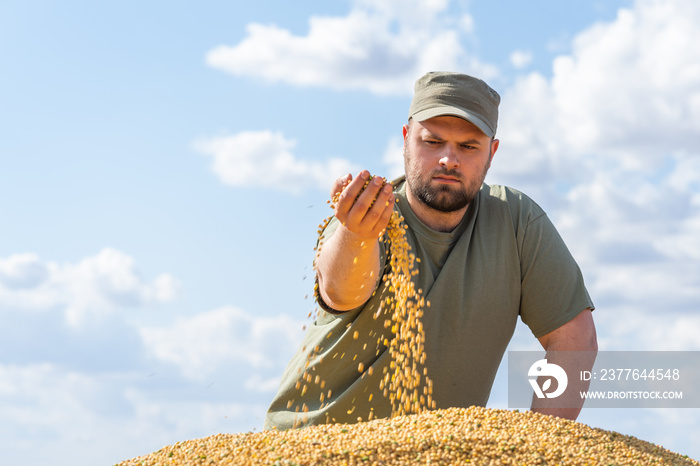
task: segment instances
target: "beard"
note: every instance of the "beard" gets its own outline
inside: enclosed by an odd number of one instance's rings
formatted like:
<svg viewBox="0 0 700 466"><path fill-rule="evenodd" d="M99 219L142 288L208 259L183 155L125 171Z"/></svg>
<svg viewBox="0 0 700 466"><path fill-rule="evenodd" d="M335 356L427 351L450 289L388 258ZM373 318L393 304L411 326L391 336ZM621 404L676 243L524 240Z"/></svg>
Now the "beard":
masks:
<svg viewBox="0 0 700 466"><path fill-rule="evenodd" d="M407 146L404 150L406 175L408 187L419 201L431 209L441 212L448 213L458 211L468 206L474 199L480 190L490 165L486 164L482 172L466 180L463 175L457 171L443 168L439 168L427 174L422 173L417 170L409 170L411 157ZM453 177L461 181L460 185L450 185L432 183L433 178L440 175Z"/></svg>

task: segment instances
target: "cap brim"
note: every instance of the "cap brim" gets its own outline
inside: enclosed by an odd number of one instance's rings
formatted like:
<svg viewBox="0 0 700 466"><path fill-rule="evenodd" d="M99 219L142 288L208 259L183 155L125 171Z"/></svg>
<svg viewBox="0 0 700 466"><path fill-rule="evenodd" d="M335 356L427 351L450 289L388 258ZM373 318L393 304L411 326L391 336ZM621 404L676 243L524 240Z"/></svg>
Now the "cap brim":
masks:
<svg viewBox="0 0 700 466"><path fill-rule="evenodd" d="M417 121L424 121L431 118L441 116L454 116L462 118L478 127L487 137L494 137L494 133L485 122L473 114L456 107L448 106L443 106L441 107L434 107L421 111L415 113L412 118Z"/></svg>

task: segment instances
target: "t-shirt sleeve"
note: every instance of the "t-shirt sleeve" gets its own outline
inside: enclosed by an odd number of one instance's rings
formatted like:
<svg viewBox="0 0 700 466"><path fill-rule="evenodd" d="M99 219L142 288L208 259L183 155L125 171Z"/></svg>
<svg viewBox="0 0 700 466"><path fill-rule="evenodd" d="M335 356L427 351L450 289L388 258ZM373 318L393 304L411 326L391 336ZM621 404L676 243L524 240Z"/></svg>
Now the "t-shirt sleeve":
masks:
<svg viewBox="0 0 700 466"><path fill-rule="evenodd" d="M331 217L331 218L323 230L317 242L317 249L322 247L323 242L330 238L339 226L340 222L336 217ZM319 293L318 275L315 275L314 297L319 307L323 310L329 313L334 314L344 313L349 311L338 311L332 308L325 303ZM380 252L380 270L383 271L386 269L387 261L387 248L386 243L388 240L385 234L381 241L379 241ZM381 278L384 272L380 272L379 276L375 285L375 292L381 283ZM364 304L353 310L354 311L364 306Z"/></svg>
<svg viewBox="0 0 700 466"><path fill-rule="evenodd" d="M592 301L586 289L581 271L561 237L547 215L542 212L522 226L519 232L521 243L521 292L520 315L524 323L528 325L535 337L539 338L565 324L587 308L594 309Z"/></svg>

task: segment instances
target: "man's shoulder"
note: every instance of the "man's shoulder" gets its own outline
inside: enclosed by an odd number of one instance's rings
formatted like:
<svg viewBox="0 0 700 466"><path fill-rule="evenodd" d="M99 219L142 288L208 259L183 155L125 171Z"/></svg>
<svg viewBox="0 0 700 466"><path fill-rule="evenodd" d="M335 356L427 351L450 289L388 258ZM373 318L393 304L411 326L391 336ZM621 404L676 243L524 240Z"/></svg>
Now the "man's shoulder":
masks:
<svg viewBox="0 0 700 466"><path fill-rule="evenodd" d="M481 192L487 201L502 202L518 204L527 204L531 203L536 204L535 201L522 191L509 186L497 184L491 185L485 183L482 185Z"/></svg>
<svg viewBox="0 0 700 466"><path fill-rule="evenodd" d="M519 190L508 186L495 184L493 185L488 185L484 183L481 189L480 198L481 207L487 212L499 209L508 210L512 215L514 220L524 220L527 222L544 214L544 210L530 197L526 194Z"/></svg>

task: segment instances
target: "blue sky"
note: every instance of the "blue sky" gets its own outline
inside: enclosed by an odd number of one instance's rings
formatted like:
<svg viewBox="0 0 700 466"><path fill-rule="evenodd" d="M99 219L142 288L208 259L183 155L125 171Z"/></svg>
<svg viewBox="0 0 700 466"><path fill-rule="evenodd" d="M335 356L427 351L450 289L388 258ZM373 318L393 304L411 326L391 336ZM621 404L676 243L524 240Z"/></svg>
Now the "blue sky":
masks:
<svg viewBox="0 0 700 466"><path fill-rule="evenodd" d="M0 445L11 462L74 464L114 463L184 439L258 429L279 377L298 342L313 303L309 298L316 227L330 212L325 201L332 178L362 168L389 177L400 173L400 137L414 80L429 69L452 69L482 76L501 93L500 149L486 181L520 188L545 207L580 264L595 304L601 350L699 350L700 315L700 68L700 6L692 0L482 2L446 0L307 2L122 2L111 4L77 1L0 2L0 314L4 327L0 348ZM583 423L634 435L700 459L700 450L690 439L700 428L697 410L588 410L579 418ZM511 348L538 349L536 340L521 325ZM489 406L505 407L505 379L499 375Z"/></svg>

